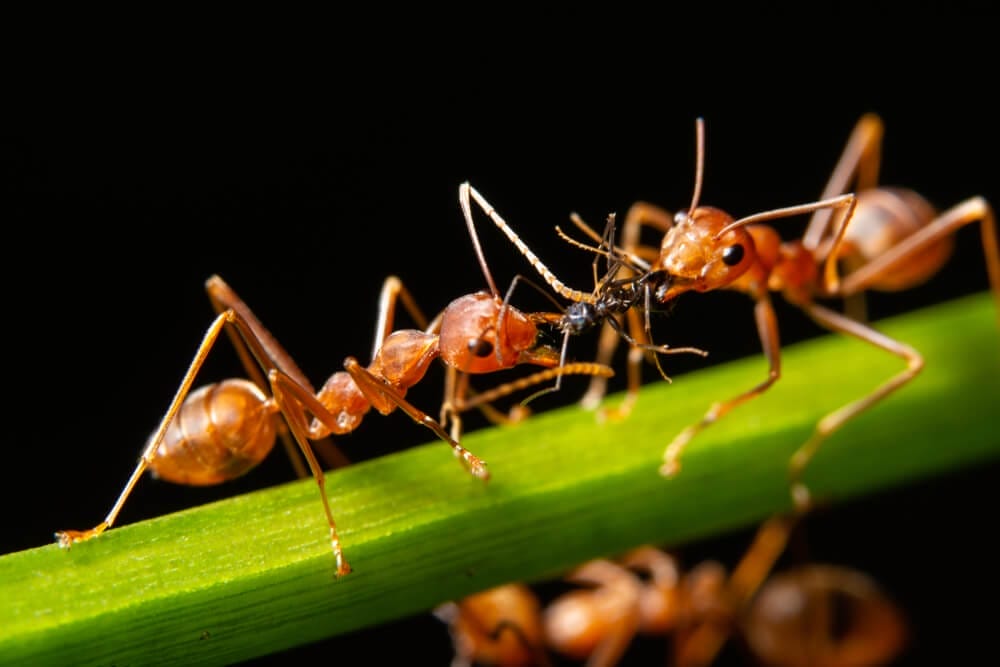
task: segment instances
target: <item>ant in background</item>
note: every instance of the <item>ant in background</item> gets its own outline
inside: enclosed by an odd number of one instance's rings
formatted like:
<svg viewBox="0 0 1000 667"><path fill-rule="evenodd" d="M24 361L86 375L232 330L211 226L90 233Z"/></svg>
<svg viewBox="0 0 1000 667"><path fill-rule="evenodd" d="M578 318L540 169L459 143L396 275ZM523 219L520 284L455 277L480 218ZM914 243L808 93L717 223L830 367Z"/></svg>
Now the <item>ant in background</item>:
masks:
<svg viewBox="0 0 1000 667"><path fill-rule="evenodd" d="M146 444L136 466L105 520L91 529L58 531L55 536L62 548L96 537L111 527L138 480L147 469L161 479L180 484L210 485L240 477L261 462L272 449L277 435L290 431L318 486L329 528L337 575L349 574L325 489L325 475L309 443L354 431L372 407L385 416L398 408L446 442L472 475L485 481L490 477L485 463L458 443L458 412L477 406L491 415L489 402L519 389L566 374L612 374L611 369L590 363L564 364L557 350L542 343L538 326L546 319L519 311L500 296L471 227L476 252L489 289L455 298L429 325L401 280L391 275L382 286L371 364L365 367L352 356L343 360L344 370L334 373L317 392L289 355L240 298L219 276L211 276L205 286L217 316L209 327L161 422ZM452 431L405 400L406 391L418 383L437 358L449 368L441 419L453 418ZM223 331L227 332L250 379L230 379L191 390L202 365ZM540 366L547 369L472 397L465 375L497 372L522 364ZM398 300L424 329L392 329ZM290 443L285 442L299 473L305 473ZM343 465L347 459L334 452L331 458Z"/></svg>
<svg viewBox="0 0 1000 667"><path fill-rule="evenodd" d="M623 253L637 263L648 260L648 270L641 280L653 293L655 303L666 304L684 293L728 289L742 291L754 299L756 324L769 366L767 378L752 389L712 405L701 419L678 434L666 448L660 474L670 478L680 470L680 455L693 437L737 406L763 393L781 377L780 340L770 292L778 292L822 327L860 339L901 358L907 367L865 396L835 410L819 420L812 436L794 452L789 465L790 484L796 508L806 509L811 501L808 489L801 479L805 468L825 439L841 426L911 380L925 364L920 352L883 334L859 320L817 304L816 299L849 299L869 289L892 291L909 288L932 277L949 257L953 246L951 235L964 225L979 221L990 284L1000 312L1000 257L994 213L985 198L975 196L939 214L916 192L899 188L876 187L882 125L878 117L870 113L860 119L820 199L814 203L762 212L736 220L720 209L699 205L704 153L703 119L697 119L697 169L695 193L690 207L674 215L643 201L631 206L623 226ZM800 240L783 242L775 228L760 223L812 212L808 228ZM638 245L639 228L648 225L664 235L658 248ZM842 194L852 182L857 193ZM599 353L597 362L610 357ZM617 343L612 337L608 353Z"/></svg>
<svg viewBox="0 0 1000 667"><path fill-rule="evenodd" d="M447 625L454 651L451 667L471 667L475 665L490 665L498 667L552 667L553 663L546 650L542 624L542 607L537 595L526 585L521 583L508 583L466 597L456 602L447 602L432 610L435 616Z"/></svg>
<svg viewBox="0 0 1000 667"><path fill-rule="evenodd" d="M567 576L566 581L583 586L558 596L543 608L533 591L522 584L506 584L435 609L436 616L448 623L456 653L453 667L475 664L503 665L552 665L547 649L576 662L585 661L588 667L610 667L619 663L636 636L672 637L667 664L677 667L702 667L713 662L729 637L737 633L752 656L761 663L778 667L875 667L895 659L904 648L908 632L903 613L870 577L854 570L829 564L807 564L770 574L785 547L797 518L778 515L761 524L751 545L730 574L719 562L705 561L684 573L673 556L649 545L633 549L617 560L599 559L585 563Z"/></svg>

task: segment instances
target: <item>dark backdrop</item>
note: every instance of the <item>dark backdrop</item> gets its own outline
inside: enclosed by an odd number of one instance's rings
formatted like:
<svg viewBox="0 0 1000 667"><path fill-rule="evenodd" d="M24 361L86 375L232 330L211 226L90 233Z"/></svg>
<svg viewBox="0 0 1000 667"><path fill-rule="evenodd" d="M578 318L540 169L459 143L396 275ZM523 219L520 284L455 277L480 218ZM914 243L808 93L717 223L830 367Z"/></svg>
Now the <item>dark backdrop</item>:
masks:
<svg viewBox="0 0 1000 667"><path fill-rule="evenodd" d="M877 110L886 121L882 182L912 186L943 207L978 193L998 202L996 110L983 93L991 83L982 25L949 15L942 43L920 36L882 41L883 34L858 25L820 37L801 32L765 43L746 39L711 45L724 53L710 64L695 45L645 33L623 47L556 31L547 45L558 56L512 59L524 42L460 41L448 57L425 56L422 43L374 58L378 45L343 53L333 48L252 55L253 39L213 58L174 59L183 48L170 42L134 60L141 38L122 50L90 44L80 49L30 51L9 92L2 140L5 307L8 445L3 470L3 553L47 544L55 528L91 526L103 517L129 473L141 445L164 411L212 315L202 284L217 272L241 294L317 385L351 355L368 359L380 282L390 273L400 276L429 312L483 285L457 205L457 185L469 178L566 282L587 288L591 262L556 239L552 230L572 209L595 222L641 198L675 209L689 202L693 175L694 118L707 121L707 167L703 200L739 215L815 199L859 114ZM808 524L809 555L869 570L906 605L920 636L902 665L944 655L957 646L987 646L983 623L970 612L992 580L996 551L980 539L989 532L996 464L887 492L819 515ZM714 363L760 352L749 301L738 294L686 296L658 330L664 343L702 345ZM219 489L183 489L143 479L119 518L122 524L291 479L292 469L279 453L242 479ZM960 232L956 259L926 287L870 301L873 319L987 288L977 231ZM389 661L412 655L414 637L432 662L443 665L450 654L445 631L429 617L418 617L327 642L329 652L359 650ZM430 440L425 431L399 415L372 416L343 445L355 460ZM501 284L529 269L491 226L480 227L491 269ZM745 532L686 548L685 559L734 556L750 536ZM780 306L782 336L787 343L820 333L795 310ZM214 379L241 372L226 344L205 369ZM412 395L431 409L441 390L434 377ZM583 384L571 382L562 396L544 398L548 406L569 402ZM683 391L683 371L696 365L677 358L675 391ZM577 356L590 355L593 341L580 341Z"/></svg>

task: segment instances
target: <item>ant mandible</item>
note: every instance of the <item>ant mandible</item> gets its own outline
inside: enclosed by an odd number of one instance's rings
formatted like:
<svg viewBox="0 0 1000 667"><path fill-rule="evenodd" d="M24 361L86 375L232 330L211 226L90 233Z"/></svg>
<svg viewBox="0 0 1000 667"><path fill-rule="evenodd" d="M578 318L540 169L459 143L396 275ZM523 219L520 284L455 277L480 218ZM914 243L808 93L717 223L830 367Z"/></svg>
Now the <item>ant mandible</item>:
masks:
<svg viewBox="0 0 1000 667"><path fill-rule="evenodd" d="M401 280L391 275L382 286L371 364L365 368L353 357L346 357L343 371L335 372L317 392L292 359L235 292L217 275L205 282L209 298L218 315L208 329L164 417L143 450L138 463L106 518L92 529L58 531L55 536L62 548L96 537L111 527L140 477L148 469L162 479L180 484L210 485L240 477L261 462L273 448L276 435L283 433L282 416L317 483L328 524L338 577L352 571L343 553L325 489L325 477L309 443L355 430L372 407L386 416L397 408L444 440L474 477L489 479L486 463L467 450L439 422L404 399L407 390L422 379L433 362L440 358L450 370L441 414L454 419L452 434L458 434L457 413L472 407L483 407L504 394L566 374L613 374L609 368L590 363L562 364L558 350L542 344L537 325L544 320L521 312L500 297L473 231L469 228L490 292L477 292L454 299L429 325ZM191 391L195 378L223 330L227 331L251 380L229 379ZM471 398L464 396L469 384L454 376L496 372L522 364L542 366L547 369ZM392 330L397 300L424 329Z"/></svg>

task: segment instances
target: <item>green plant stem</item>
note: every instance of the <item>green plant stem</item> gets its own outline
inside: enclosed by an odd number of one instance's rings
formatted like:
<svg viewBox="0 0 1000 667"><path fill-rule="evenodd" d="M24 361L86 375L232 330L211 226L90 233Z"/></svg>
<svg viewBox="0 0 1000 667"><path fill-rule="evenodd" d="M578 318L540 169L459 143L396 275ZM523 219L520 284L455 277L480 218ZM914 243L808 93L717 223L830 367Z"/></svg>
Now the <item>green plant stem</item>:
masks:
<svg viewBox="0 0 1000 667"><path fill-rule="evenodd" d="M686 452L679 477L667 481L657 474L665 444L681 429L699 418L710 404L757 384L767 372L763 358L751 358L647 386L630 419L598 425L593 414L573 406L540 414L522 424L469 433L463 443L489 462L493 478L487 485L468 476L442 443L434 442L328 474L328 491L352 574L337 580L315 482L299 481L147 521L117 527L66 552L53 544L0 557L0 664L228 664L431 609L436 604L509 580L537 580L555 575L584 560L645 543L674 544L748 525L789 506L787 459L825 413L863 395L903 367L900 360L866 344L840 336L828 336L784 349L782 378L768 393L737 409L695 438ZM1000 403L1000 348L995 305L982 293L877 324L881 330L916 347L926 358L926 369L916 380L850 423L828 441L805 474L816 498L834 502L1000 455L1000 436L986 418Z"/></svg>

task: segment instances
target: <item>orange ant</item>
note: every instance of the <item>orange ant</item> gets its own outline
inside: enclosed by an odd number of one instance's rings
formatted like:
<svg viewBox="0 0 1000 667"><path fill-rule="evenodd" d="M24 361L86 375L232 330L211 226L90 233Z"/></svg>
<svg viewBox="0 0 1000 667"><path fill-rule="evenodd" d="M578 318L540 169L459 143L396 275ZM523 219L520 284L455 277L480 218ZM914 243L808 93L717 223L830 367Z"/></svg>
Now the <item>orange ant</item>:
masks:
<svg viewBox="0 0 1000 667"><path fill-rule="evenodd" d="M806 465L814 457L822 442L842 425L917 376L924 362L918 351L852 318L817 304L815 299L852 297L868 289L899 291L929 279L949 257L953 246L951 235L962 226L979 220L990 285L1000 308L1000 259L994 213L985 198L975 196L939 214L917 193L899 188L876 187L882 122L872 113L860 119L819 202L772 210L735 220L720 209L699 205L704 155L704 120L697 119L697 164L695 190L691 206L673 216L651 204L639 201L629 209L623 227L623 247L618 250L638 263L648 261L648 270L639 280L653 292L655 302L665 304L685 292L730 289L745 292L755 301L755 320L770 368L765 381L729 400L713 404L700 421L680 432L665 449L661 474L670 478L679 471L681 452L699 431L721 418L732 409L767 390L780 376L780 341L770 291L780 292L822 327L856 337L903 359L907 367L867 395L821 418L812 436L790 457L789 472L793 500L800 510L810 505L810 495L801 478ZM813 214L802 240L784 242L772 227L759 223L805 213ZM645 224L664 234L659 248L638 245L639 229ZM606 363L617 342L612 336L595 360ZM832 212L841 213L829 234ZM838 263L849 268L845 276L838 276ZM853 181L857 193L842 194Z"/></svg>
<svg viewBox="0 0 1000 667"><path fill-rule="evenodd" d="M467 596L458 602L447 602L434 609L433 613L438 619L447 624L455 653L450 667L470 667L475 664L505 667L526 667L532 665L550 667L552 663L547 654L543 634L541 604L535 593L523 583L509 583Z"/></svg>
<svg viewBox="0 0 1000 667"><path fill-rule="evenodd" d="M164 417L147 443L132 474L106 518L90 530L56 532L61 547L96 537L111 527L138 480L146 469L165 480L180 484L209 485L240 477L262 461L273 447L276 434L283 434L282 416L319 487L339 576L351 571L343 554L325 489L325 477L309 443L355 430L372 407L385 416L398 408L446 442L474 477L488 480L487 464L458 443L458 413L475 406L490 414L489 402L528 386L567 374L613 374L610 368L591 363L562 364L558 350L542 344L538 327L548 316L522 313L500 297L471 226L477 256L490 289L456 298L429 325L400 279L389 276L382 288L371 364L365 368L352 356L343 360L344 370L334 373L317 392L289 355L224 280L213 275L205 285L217 317L209 327ZM191 391L194 380L223 330L227 331L251 380L231 379ZM432 363L440 358L448 369L441 421L453 419L452 431L404 399L406 392L423 378ZM547 369L469 398L467 375L499 371L528 363ZM397 300L424 329L392 330Z"/></svg>
<svg viewBox="0 0 1000 667"><path fill-rule="evenodd" d="M907 624L900 610L870 577L854 570L828 564L807 564L768 576L786 545L796 518L778 515L761 525L750 547L729 575L719 562L706 561L683 573L676 558L653 546L636 547L617 560L599 559L586 563L567 575L566 581L587 586L561 595L542 608L536 595L523 584L506 584L440 607L434 613L448 623L457 655L453 665L487 664L502 665L552 664L543 647L592 667L609 667L619 663L636 635L664 637L673 634L670 664L679 667L700 667L712 663L729 636L737 630L754 656L764 664L779 666L865 667L884 664L899 655L907 638Z"/></svg>

